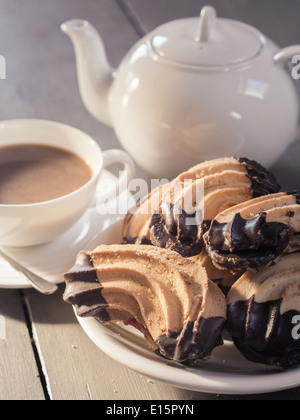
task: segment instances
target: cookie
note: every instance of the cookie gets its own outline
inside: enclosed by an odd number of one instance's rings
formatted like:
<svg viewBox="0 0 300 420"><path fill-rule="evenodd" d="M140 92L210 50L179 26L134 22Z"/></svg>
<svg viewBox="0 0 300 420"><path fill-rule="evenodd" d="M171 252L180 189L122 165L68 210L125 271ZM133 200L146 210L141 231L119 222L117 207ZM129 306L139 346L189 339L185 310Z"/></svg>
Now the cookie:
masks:
<svg viewBox="0 0 300 420"><path fill-rule="evenodd" d="M273 194L248 201L220 213L213 221L209 230L205 236L207 251L217 268L237 271L246 268L256 269L272 263L284 253L292 252L300 249L300 197L298 192L288 193Z"/></svg>
<svg viewBox="0 0 300 420"><path fill-rule="evenodd" d="M300 318L300 252L288 254L281 258L276 264L271 267L260 269L258 273L248 271L235 283L227 297L228 304L226 328L232 337L236 346L247 359L253 362L279 366L285 368L300 364L300 330L299 326Z"/></svg>
<svg viewBox="0 0 300 420"><path fill-rule="evenodd" d="M205 269L210 280L212 280L222 291L225 296L226 296L235 282L240 278L241 274L239 273L233 273L228 270L220 270L216 268L211 259L204 249L200 254L188 258L197 263L202 265Z"/></svg>
<svg viewBox="0 0 300 420"><path fill-rule="evenodd" d="M73 269L65 274L66 288L64 300L76 307L78 315L82 317L94 317L104 324L119 322L134 326L142 332L151 348L165 358L190 365L209 356L214 348L223 344L221 336L226 318L226 299L218 287L208 279L206 272L200 265L186 259L174 252L145 245L102 245L92 252L81 252Z"/></svg>
<svg viewBox="0 0 300 420"><path fill-rule="evenodd" d="M239 159L232 157L205 162L178 176L171 184L162 199L158 210L153 213L149 226L149 237L152 244L159 247L171 249L186 257L194 256L200 253L204 247L203 236L209 228L212 220L221 212L238 204L259 196L279 192L280 188L273 174L257 163L244 158Z"/></svg>

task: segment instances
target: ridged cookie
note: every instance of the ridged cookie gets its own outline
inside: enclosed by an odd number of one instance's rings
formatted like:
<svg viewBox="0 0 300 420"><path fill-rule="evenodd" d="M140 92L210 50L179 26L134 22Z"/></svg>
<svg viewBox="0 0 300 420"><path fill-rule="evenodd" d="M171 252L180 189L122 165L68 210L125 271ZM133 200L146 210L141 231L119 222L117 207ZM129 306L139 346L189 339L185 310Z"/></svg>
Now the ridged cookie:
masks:
<svg viewBox="0 0 300 420"><path fill-rule="evenodd" d="M143 333L151 348L164 357L185 364L192 364L209 356L214 348L222 344L221 335L226 317L226 299L218 287L208 279L206 272L200 265L186 259L174 252L144 245L102 245L92 252L81 252L73 269L65 275L66 289L64 296L65 301L75 305L79 316L97 318L101 323L122 322L135 326Z"/></svg>
<svg viewBox="0 0 300 420"><path fill-rule="evenodd" d="M205 240L207 247L207 251L216 266L222 269L237 270L248 268L254 269L268 265L273 262L284 253L288 253L300 249L300 196L298 192L288 193L283 192L251 200L229 209L219 214L212 223L210 229L205 236Z"/></svg>
<svg viewBox="0 0 300 420"><path fill-rule="evenodd" d="M259 363L288 367L300 364L300 330L299 326L300 318L300 253L294 253L283 256L279 262L271 267L261 269L258 273L248 271L234 284L227 298L228 306L226 328L231 335L236 346L247 359Z"/></svg>
<svg viewBox="0 0 300 420"><path fill-rule="evenodd" d="M158 209L153 215L149 227L150 231L149 237L153 245L174 250L182 255L187 257L199 254L204 247L203 236L210 226L212 220L221 212L238 204L260 196L277 192L281 189L274 176L267 170L257 163L244 158L238 159L233 157L219 159L203 163L178 176L164 194Z"/></svg>
<svg viewBox="0 0 300 420"><path fill-rule="evenodd" d="M240 278L241 274L239 273L233 273L228 270L221 270L215 267L211 259L204 249L200 254L188 258L197 263L202 265L202 266L206 271L209 278L211 280L221 289L225 296L226 296L235 282Z"/></svg>

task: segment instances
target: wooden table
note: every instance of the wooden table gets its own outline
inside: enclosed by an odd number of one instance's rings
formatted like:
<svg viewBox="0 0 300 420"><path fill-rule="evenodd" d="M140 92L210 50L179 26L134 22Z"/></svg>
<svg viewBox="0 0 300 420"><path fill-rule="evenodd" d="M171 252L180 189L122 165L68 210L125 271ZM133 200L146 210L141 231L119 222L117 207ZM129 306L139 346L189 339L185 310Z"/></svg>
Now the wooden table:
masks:
<svg viewBox="0 0 300 420"><path fill-rule="evenodd" d="M141 36L163 22L177 18L198 15L201 7L207 2L197 0L0 0L0 54L5 56L7 64L7 80L0 80L0 119L35 118L55 120L75 126L85 131L98 141L103 149L120 147L113 131L94 120L83 106L78 92L74 56L70 41L60 31L60 24L71 18L83 18L91 21L100 31L107 46L108 55L112 65L116 66L127 51ZM50 297L43 296L33 290L0 290L0 371L0 399L19 400L78 400L123 400L128 399L161 400L270 399L300 399L300 388L280 393L245 397L202 394L178 389L150 380L116 363L100 351L87 337L76 320L71 307L62 301L63 285L57 293ZM300 42L299 16L300 5L298 0L288 0L288 10L286 0L215 0L208 2L217 7L220 15L245 21L259 28L282 47ZM287 189L299 188L300 164L300 142L296 142L273 168ZM138 168L138 175L147 178L147 174Z"/></svg>

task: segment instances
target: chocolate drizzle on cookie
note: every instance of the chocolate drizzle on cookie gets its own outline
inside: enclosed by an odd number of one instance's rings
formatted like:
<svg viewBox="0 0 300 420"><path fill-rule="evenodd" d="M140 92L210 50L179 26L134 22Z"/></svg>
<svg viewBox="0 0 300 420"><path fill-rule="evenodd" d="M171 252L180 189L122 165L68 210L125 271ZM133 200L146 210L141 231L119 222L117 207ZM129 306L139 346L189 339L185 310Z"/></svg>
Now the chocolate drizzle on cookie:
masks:
<svg viewBox="0 0 300 420"><path fill-rule="evenodd" d="M229 304L227 314L228 320L226 326L228 332L232 335L234 343L247 360L259 363L279 366L285 368L300 364L300 341L293 338L292 329L296 326L293 322L294 317L300 315L300 312L292 310L280 315L280 308L282 300L259 303L257 303L253 297L247 301L240 301Z"/></svg>
<svg viewBox="0 0 300 420"><path fill-rule="evenodd" d="M258 273L250 272L245 273L233 286L227 298L228 304L226 328L232 337L236 346L247 359L254 362L280 366L286 368L300 363L300 336L294 332L297 322L294 321L300 316L300 253L284 255L279 262L268 268L261 269Z"/></svg>
<svg viewBox="0 0 300 420"><path fill-rule="evenodd" d="M280 248L280 253L287 246L289 239L289 227L283 223L277 222L268 223L266 220L268 215L264 212L261 212L260 214L252 219L246 220L238 212L234 217L231 223L220 223L216 220L212 223L211 228L210 245L218 250L228 252L256 250L263 248Z"/></svg>
<svg viewBox="0 0 300 420"><path fill-rule="evenodd" d="M279 222L266 223L266 213L262 212L256 217L250 220L244 220L238 212L231 223L227 224L221 224L216 221L212 223L209 237L207 241L209 242L208 252L217 265L230 270L239 270L246 267L253 268L266 265L275 260L278 256L282 254L289 243L290 237L290 231L289 226Z"/></svg>
<svg viewBox="0 0 300 420"><path fill-rule="evenodd" d="M98 279L96 271L90 258L86 253L82 251L78 255L75 266L69 272L65 274L66 290L64 294L64 300L69 303L75 306L77 311L77 314L82 317L92 317L101 314L101 318L104 322L108 322L110 318L106 310L109 305L103 297L101 292L103 288Z"/></svg>
<svg viewBox="0 0 300 420"><path fill-rule="evenodd" d="M220 317L215 317L207 319L201 318L196 322L188 322L180 333L170 332L159 337L157 341L162 356L168 359L175 360L186 365L193 365L198 360L205 360L205 358L211 354L214 348L223 345L223 341L220 334L224 326L224 318Z"/></svg>
<svg viewBox="0 0 300 420"><path fill-rule="evenodd" d="M212 223L209 231L205 236L207 251L217 267L232 270L239 270L245 268L257 268L268 265L285 252L290 252L289 247L293 242L297 246L296 236L300 231L300 206L298 202L297 194L278 193L264 197L251 200L234 207L218 215Z"/></svg>
<svg viewBox="0 0 300 420"><path fill-rule="evenodd" d="M152 215L151 221L149 227L151 243L156 246L172 250L177 252L184 257L189 257L199 254L203 248L203 243L202 236L206 225L202 221L202 212L200 211L189 215L182 209L176 218L173 210L174 204L164 203L164 211L162 216L157 212Z"/></svg>
<svg viewBox="0 0 300 420"><path fill-rule="evenodd" d="M265 195L278 192L281 190L281 186L278 183L276 178L273 173L265 168L257 162L253 160L250 160L246 158L236 158L242 165L245 165L248 175L247 175L251 181L251 185L253 192L253 198L259 197Z"/></svg>

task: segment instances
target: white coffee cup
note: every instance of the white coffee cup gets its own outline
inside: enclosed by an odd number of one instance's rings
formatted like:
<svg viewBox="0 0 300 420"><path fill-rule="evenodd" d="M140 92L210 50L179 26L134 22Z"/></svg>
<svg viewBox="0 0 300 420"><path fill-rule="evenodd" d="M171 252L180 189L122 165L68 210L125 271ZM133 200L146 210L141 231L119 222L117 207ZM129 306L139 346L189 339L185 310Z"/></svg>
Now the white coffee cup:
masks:
<svg viewBox="0 0 300 420"><path fill-rule="evenodd" d="M85 212L94 198L101 173L109 165L113 163L120 163L124 165L124 170L117 181L118 185L124 189L134 176L135 166L130 157L121 150L111 150L103 152L95 141L85 133L75 128L57 122L38 120L12 120L0 122L0 147L11 145L28 144L48 145L65 149L76 154L88 164L92 171L92 177L84 186L71 193L56 199L39 203L24 205L8 205L0 204L0 246L24 247L42 244L51 241L72 227ZM109 196L111 193L110 188L102 194ZM122 192L120 187L118 192Z"/></svg>

